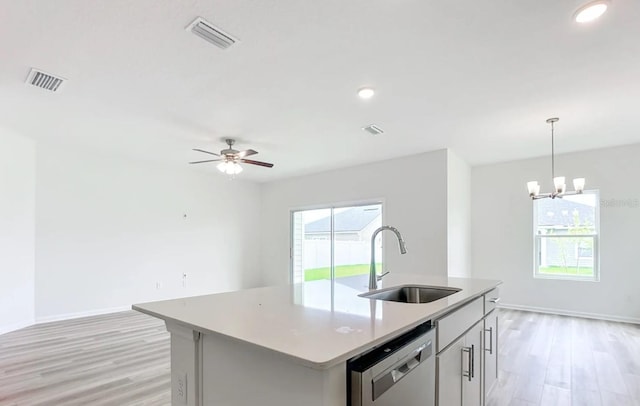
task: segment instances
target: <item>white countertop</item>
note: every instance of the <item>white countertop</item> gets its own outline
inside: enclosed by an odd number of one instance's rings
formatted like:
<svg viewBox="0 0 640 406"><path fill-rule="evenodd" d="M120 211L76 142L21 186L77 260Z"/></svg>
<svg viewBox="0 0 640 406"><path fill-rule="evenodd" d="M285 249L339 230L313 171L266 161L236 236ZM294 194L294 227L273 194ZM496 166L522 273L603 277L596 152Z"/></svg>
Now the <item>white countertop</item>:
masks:
<svg viewBox="0 0 640 406"><path fill-rule="evenodd" d="M398 273L388 275L384 278L382 288L408 284L455 287L463 290L447 297L427 304L411 304L372 300L357 295L368 290L366 285L359 289L336 283L332 292L330 281L319 281L290 285L258 288L232 292L147 303L134 305L133 309L167 321L172 321L205 334L219 334L277 352L297 362L316 369L325 369L347 360L394 337L426 321L434 319L447 312L494 288L500 281L462 278L440 278Z"/></svg>

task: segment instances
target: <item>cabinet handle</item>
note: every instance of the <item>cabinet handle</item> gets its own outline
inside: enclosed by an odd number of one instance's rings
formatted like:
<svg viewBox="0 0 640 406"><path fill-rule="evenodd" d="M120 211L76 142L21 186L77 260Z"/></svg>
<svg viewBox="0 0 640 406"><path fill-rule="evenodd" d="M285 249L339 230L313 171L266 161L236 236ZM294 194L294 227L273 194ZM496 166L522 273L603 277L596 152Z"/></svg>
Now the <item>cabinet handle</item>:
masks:
<svg viewBox="0 0 640 406"><path fill-rule="evenodd" d="M500 298L499 297L495 297L490 299L489 298L489 302L496 304L500 301Z"/></svg>
<svg viewBox="0 0 640 406"><path fill-rule="evenodd" d="M485 351L488 351L492 356L493 352L493 327L488 328L490 329L485 329L485 332L489 332L489 349L486 349L485 347Z"/></svg>
<svg viewBox="0 0 640 406"><path fill-rule="evenodd" d="M474 351L473 345L470 347L462 347L462 351L463 353L467 353L468 361L468 367L469 367L468 371L462 373L463 377L467 377L469 381L471 381L473 377L473 349Z"/></svg>
<svg viewBox="0 0 640 406"><path fill-rule="evenodd" d="M474 378L475 362L475 349L473 343L471 346L471 378Z"/></svg>

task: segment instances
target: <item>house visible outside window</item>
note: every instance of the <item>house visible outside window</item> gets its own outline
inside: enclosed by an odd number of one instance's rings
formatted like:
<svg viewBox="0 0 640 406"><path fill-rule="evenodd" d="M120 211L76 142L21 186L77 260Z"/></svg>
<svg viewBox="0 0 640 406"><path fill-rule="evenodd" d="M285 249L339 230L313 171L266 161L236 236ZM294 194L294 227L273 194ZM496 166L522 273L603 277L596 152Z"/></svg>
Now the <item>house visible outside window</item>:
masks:
<svg viewBox="0 0 640 406"><path fill-rule="evenodd" d="M318 209L293 211L291 225L291 262L292 282L297 283L325 279L351 286L367 286L371 252L371 237L374 231L382 225L382 203L343 207L331 207ZM378 269L381 269L381 239L376 242L376 256Z"/></svg>
<svg viewBox="0 0 640 406"><path fill-rule="evenodd" d="M534 200L534 255L535 259L534 276L540 278L573 279L595 281L599 280L599 260L598 256L599 232L599 195L597 191L585 191L583 194L568 196L562 198Z"/></svg>

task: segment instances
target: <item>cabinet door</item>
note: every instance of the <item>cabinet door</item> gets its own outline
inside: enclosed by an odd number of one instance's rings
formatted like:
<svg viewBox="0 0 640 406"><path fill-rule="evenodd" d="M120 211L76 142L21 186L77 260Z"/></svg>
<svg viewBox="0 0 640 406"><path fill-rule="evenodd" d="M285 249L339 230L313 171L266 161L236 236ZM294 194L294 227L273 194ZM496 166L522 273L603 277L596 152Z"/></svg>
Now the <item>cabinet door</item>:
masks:
<svg viewBox="0 0 640 406"><path fill-rule="evenodd" d="M481 380L482 362L484 326L483 321L479 321L467 333L464 337L464 346L461 350L462 354L462 406L482 406L483 401Z"/></svg>
<svg viewBox="0 0 640 406"><path fill-rule="evenodd" d="M484 321L485 338L484 353L484 385L483 394L486 396L491 390L497 380L498 374L498 310L496 309L487 316Z"/></svg>
<svg viewBox="0 0 640 406"><path fill-rule="evenodd" d="M462 406L462 370L463 358L464 338L463 336L449 346L446 350L441 352L436 358L437 370L437 406Z"/></svg>

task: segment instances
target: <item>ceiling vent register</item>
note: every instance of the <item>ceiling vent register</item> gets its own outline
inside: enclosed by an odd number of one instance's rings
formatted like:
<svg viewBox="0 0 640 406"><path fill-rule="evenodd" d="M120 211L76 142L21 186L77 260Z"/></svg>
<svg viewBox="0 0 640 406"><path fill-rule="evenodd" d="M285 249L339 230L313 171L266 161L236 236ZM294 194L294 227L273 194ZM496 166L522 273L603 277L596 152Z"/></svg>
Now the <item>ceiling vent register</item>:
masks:
<svg viewBox="0 0 640 406"><path fill-rule="evenodd" d="M198 16L187 28L187 30L218 47L224 50L235 44L238 40L213 25L202 18Z"/></svg>
<svg viewBox="0 0 640 406"><path fill-rule="evenodd" d="M362 128L365 131L373 135L378 135L384 133L384 131L379 127L373 124L367 126Z"/></svg>
<svg viewBox="0 0 640 406"><path fill-rule="evenodd" d="M64 78L55 76L45 72L32 68L27 78L26 83L49 91L56 92L60 90L62 86L66 81Z"/></svg>

